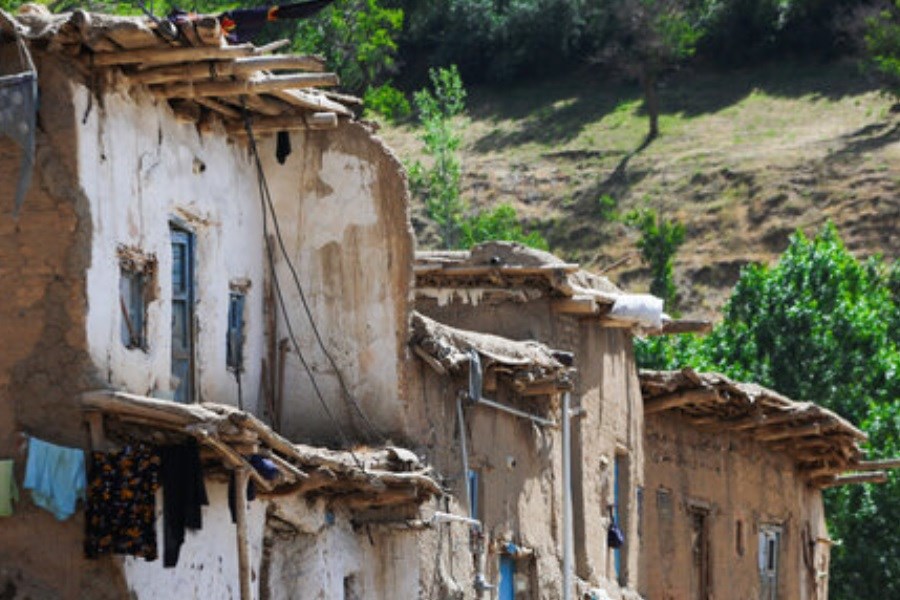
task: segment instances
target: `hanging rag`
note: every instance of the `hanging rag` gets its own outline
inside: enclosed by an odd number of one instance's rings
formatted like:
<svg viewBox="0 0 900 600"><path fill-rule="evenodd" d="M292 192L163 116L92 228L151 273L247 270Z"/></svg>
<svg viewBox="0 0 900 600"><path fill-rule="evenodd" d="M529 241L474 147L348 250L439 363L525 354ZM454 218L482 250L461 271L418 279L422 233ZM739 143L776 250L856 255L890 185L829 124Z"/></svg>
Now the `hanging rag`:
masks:
<svg viewBox="0 0 900 600"><path fill-rule="evenodd" d="M280 473L276 465L271 459L261 455L255 454L248 459L251 465L262 477L268 481L274 480L278 478ZM236 479L235 474L232 470L229 480L228 491L228 503L232 523L236 523ZM246 498L249 502L256 498L256 490L254 482L251 478L247 483Z"/></svg>
<svg viewBox="0 0 900 600"><path fill-rule="evenodd" d="M84 452L80 449L63 447L33 437L29 439L24 485L25 489L29 489L35 504L53 513L58 520L62 521L74 514L78 499L84 500L86 487L85 465Z"/></svg>
<svg viewBox="0 0 900 600"><path fill-rule="evenodd" d="M164 538L164 567L169 568L177 565L180 550L185 538L185 529L197 530L202 528L202 517L201 506L208 504L198 446L195 440L191 439L183 444L160 447L161 467L160 475L163 490Z"/></svg>
<svg viewBox="0 0 900 600"><path fill-rule="evenodd" d="M625 537L618 524L612 506L609 506L609 512L610 522L608 529L607 544L609 548L617 549L622 547L625 543Z"/></svg>
<svg viewBox="0 0 900 600"><path fill-rule="evenodd" d="M2 459L0 462L0 517L8 517L12 515L13 509L13 502L18 502L19 497L14 475L14 461L11 459Z"/></svg>
<svg viewBox="0 0 900 600"><path fill-rule="evenodd" d="M153 562L158 556L157 541L155 526L156 494L158 486L160 459L152 447L143 444L125 446L121 451L112 453L92 452L87 496L84 551L87 558L96 558L102 554L112 553L133 555Z"/></svg>
<svg viewBox="0 0 900 600"><path fill-rule="evenodd" d="M292 19L296 20L308 18L314 15L331 4L335 0L309 0L309 1L290 4L270 6L264 6L226 11L218 17L223 31L227 34L227 38L230 43L241 43L250 41L263 27L268 22Z"/></svg>
<svg viewBox="0 0 900 600"><path fill-rule="evenodd" d="M278 131L276 139L276 158L279 164L283 165L292 151L290 135L288 131Z"/></svg>
<svg viewBox="0 0 900 600"><path fill-rule="evenodd" d="M34 165L36 118L38 107L38 96L37 73L27 47L21 36L16 36L22 72L0 77L0 135L5 135L20 146L22 153L21 164L14 202L14 216L18 214L30 184Z"/></svg>

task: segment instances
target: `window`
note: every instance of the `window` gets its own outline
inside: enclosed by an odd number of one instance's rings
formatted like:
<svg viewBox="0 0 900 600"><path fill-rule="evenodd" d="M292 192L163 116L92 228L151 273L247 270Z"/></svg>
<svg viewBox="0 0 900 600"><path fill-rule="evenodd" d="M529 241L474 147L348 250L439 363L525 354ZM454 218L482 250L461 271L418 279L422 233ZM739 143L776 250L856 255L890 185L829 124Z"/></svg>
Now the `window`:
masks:
<svg viewBox="0 0 900 600"><path fill-rule="evenodd" d="M120 338L125 348L145 350L147 346L147 307L151 299L150 294L156 267L156 256L144 254L140 249L119 245L118 251L120 273L119 286Z"/></svg>
<svg viewBox="0 0 900 600"><path fill-rule="evenodd" d="M245 293L234 291L229 294L228 325L226 344L226 362L229 369L236 371L243 371L244 320Z"/></svg>
<svg viewBox="0 0 900 600"><path fill-rule="evenodd" d="M743 523L742 520L738 519L735 523L735 552L738 557L742 557L745 551L744 548Z"/></svg>
<svg viewBox="0 0 900 600"><path fill-rule="evenodd" d="M120 272L120 283L119 290L120 294L121 324L120 332L123 345L131 349L144 349L146 345L146 304L145 300L146 278L143 273L129 270L123 267Z"/></svg>
<svg viewBox="0 0 900 600"><path fill-rule="evenodd" d="M776 525L760 525L759 534L758 552L760 580L761 600L778 600L778 580L780 545L782 529Z"/></svg>
<svg viewBox="0 0 900 600"><path fill-rule="evenodd" d="M611 508L611 516L625 535L625 545L620 548L613 549L615 574L617 582L621 585L627 585L626 561L623 561L623 550L627 557L628 538L628 529L627 524L630 506L629 492L630 488L630 463L628 454L619 451L615 456L613 478L614 503Z"/></svg>
<svg viewBox="0 0 900 600"><path fill-rule="evenodd" d="M694 506L689 506L688 511L691 527L691 544L692 560L691 583L691 598L698 600L709 600L711 593L711 577L709 525L709 511L706 507Z"/></svg>
<svg viewBox="0 0 900 600"><path fill-rule="evenodd" d="M194 398L194 300L194 238L193 234L172 224L171 229L172 273L172 290L171 307L172 313L171 364L174 398L177 402L192 402Z"/></svg>

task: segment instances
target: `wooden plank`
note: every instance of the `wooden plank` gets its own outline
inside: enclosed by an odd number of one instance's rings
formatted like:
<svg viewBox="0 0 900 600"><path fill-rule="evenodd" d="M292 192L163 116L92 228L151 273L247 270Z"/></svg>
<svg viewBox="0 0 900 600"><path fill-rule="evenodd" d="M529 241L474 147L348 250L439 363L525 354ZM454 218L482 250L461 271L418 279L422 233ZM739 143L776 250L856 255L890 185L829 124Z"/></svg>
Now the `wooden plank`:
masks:
<svg viewBox="0 0 900 600"><path fill-rule="evenodd" d="M890 470L900 468L900 458L892 458L890 459L885 459L862 461L852 466L853 470L858 471Z"/></svg>
<svg viewBox="0 0 900 600"><path fill-rule="evenodd" d="M233 108L218 101L212 98L196 98L194 101L198 104L211 110L227 119L238 120L242 119L241 113Z"/></svg>
<svg viewBox="0 0 900 600"><path fill-rule="evenodd" d="M235 513L239 577L240 600L252 600L251 583L250 549L248 538L247 513L247 502L246 495L249 476L248 467L242 467L235 470Z"/></svg>
<svg viewBox="0 0 900 600"><path fill-rule="evenodd" d="M828 426L824 426L819 423L813 423L808 425L797 427L790 427L772 431L759 431L753 432L754 439L764 442L776 441L791 438L814 436L820 435L828 430Z"/></svg>
<svg viewBox="0 0 900 600"><path fill-rule="evenodd" d="M272 95L289 104L313 111L329 111L347 117L353 117L354 113L344 105L328 99L321 93L317 91L295 89L273 90Z"/></svg>
<svg viewBox="0 0 900 600"><path fill-rule="evenodd" d="M194 63L163 66L126 74L132 82L148 85L155 85L176 82L186 82L200 80L213 80L229 78L233 76L245 77L261 71L298 70L317 72L324 72L324 65L318 57L298 55L274 55L270 56L252 56L226 61L206 61Z"/></svg>
<svg viewBox="0 0 900 600"><path fill-rule="evenodd" d="M338 122L337 114L329 113L315 113L307 115L296 115L280 117L262 118L254 119L251 124L254 135L261 135L280 131L301 130L324 130L337 128ZM228 124L227 132L234 135L246 135L246 130L243 123Z"/></svg>
<svg viewBox="0 0 900 600"><path fill-rule="evenodd" d="M95 66L108 66L134 64L147 64L152 65L175 64L183 62L193 62L205 60L222 60L253 55L257 53L257 49L251 44L241 44L239 45L219 47L212 46L172 48L168 47L108 52L98 52L94 54L92 61Z"/></svg>
<svg viewBox="0 0 900 600"><path fill-rule="evenodd" d="M662 329L657 332L653 332L649 335L671 335L691 333L703 334L708 333L712 330L712 322L703 320L697 320L680 319L669 321L664 323Z"/></svg>
<svg viewBox="0 0 900 600"><path fill-rule="evenodd" d="M575 297L571 298L554 300L551 306L553 312L561 314L580 315L588 316L591 315L596 315L600 313L600 309L596 300L591 297Z"/></svg>
<svg viewBox="0 0 900 600"><path fill-rule="evenodd" d="M723 402L716 389L693 389L682 392L678 392L655 397L644 401L644 415L653 414L693 404L705 405L706 404Z"/></svg>
<svg viewBox="0 0 900 600"><path fill-rule="evenodd" d="M866 483L883 483L887 481L887 474L883 471L876 471L876 472L860 474L838 476L817 484L820 488L828 488L846 485L850 485Z"/></svg>
<svg viewBox="0 0 900 600"><path fill-rule="evenodd" d="M248 79L240 79L233 81L208 81L181 83L157 86L153 87L154 92L166 98L190 98L216 96L256 95L286 89L335 85L339 83L337 75L330 73L296 73L287 75L271 75Z"/></svg>

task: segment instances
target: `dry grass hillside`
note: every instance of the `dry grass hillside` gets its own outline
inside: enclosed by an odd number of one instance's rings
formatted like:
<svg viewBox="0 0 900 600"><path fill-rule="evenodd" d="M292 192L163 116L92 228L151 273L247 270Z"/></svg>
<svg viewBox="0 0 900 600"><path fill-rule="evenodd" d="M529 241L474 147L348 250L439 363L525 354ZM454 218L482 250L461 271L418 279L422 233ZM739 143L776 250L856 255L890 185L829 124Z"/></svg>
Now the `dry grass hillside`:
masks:
<svg viewBox="0 0 900 600"><path fill-rule="evenodd" d="M798 228L812 234L829 218L837 225L849 248L860 257L880 253L889 258L900 258L900 116L892 110L893 101L885 96L850 63L824 66L794 63L725 73L682 73L661 90L661 136L637 154L648 123L636 88L597 80L592 74L504 89L470 89L468 116L457 123L464 136L465 197L473 209L510 202L529 227L542 231L554 252L606 274L632 292L647 289L646 273L635 251L636 234L618 218L633 208L650 207L687 225L687 239L675 262L685 315L715 317L743 265L753 261L771 262L786 246L789 235ZM412 125L383 128L382 135L405 161L420 154L421 148ZM433 243L418 206L414 212L423 246Z"/></svg>

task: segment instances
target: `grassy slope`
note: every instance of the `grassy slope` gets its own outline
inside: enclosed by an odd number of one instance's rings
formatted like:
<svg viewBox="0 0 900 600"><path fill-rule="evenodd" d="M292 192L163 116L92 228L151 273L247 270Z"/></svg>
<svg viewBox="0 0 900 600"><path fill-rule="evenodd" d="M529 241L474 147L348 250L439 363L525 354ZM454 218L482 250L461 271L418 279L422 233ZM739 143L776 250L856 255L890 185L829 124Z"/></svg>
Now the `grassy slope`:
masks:
<svg viewBox="0 0 900 600"><path fill-rule="evenodd" d="M788 235L798 227L812 233L827 219L835 220L849 247L862 257L879 251L890 258L900 257L900 160L900 118L891 112L891 101L878 93L853 64L827 65L788 64L728 73L683 73L662 89L661 137L637 154L647 123L636 88L592 80L591 74L501 90L470 90L469 117L458 124L464 133L465 196L474 208L511 202L530 226L540 229L556 253L601 271L632 254L632 258L606 273L632 292L647 288L645 274L634 250L635 236L615 215L646 205L687 224L689 238L677 257L676 269L685 314L714 316L743 265L750 261L771 261L786 246ZM383 136L405 161L422 150L410 125L383 129ZM598 199L605 194L616 200L612 209L604 209ZM424 230L423 245L430 239Z"/></svg>

